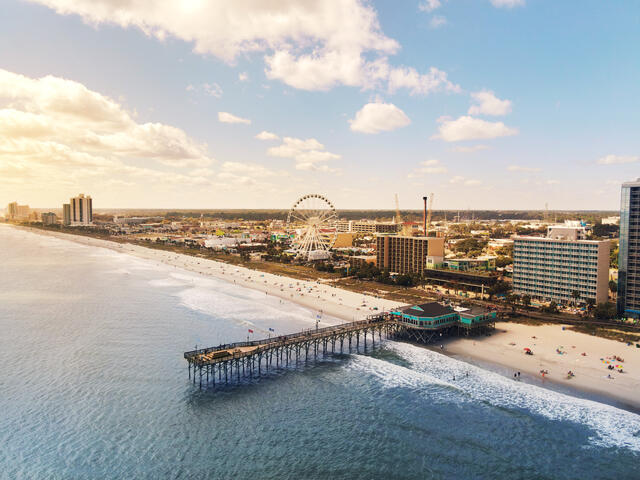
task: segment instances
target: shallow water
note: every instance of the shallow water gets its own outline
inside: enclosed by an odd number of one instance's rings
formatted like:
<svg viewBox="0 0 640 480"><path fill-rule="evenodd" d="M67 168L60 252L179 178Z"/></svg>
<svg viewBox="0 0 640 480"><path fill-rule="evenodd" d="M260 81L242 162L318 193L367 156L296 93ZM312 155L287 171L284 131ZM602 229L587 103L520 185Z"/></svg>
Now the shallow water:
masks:
<svg viewBox="0 0 640 480"><path fill-rule="evenodd" d="M121 254L0 225L0 478L249 478L272 479L334 478L338 479L509 478L640 478L640 416L615 407L526 384L416 346L391 341L367 354L337 355L308 366L270 374L260 380L220 390L200 390L190 383L182 353L194 347L246 339L248 327L261 337L271 326L278 334L315 326L315 313L235 285Z"/></svg>

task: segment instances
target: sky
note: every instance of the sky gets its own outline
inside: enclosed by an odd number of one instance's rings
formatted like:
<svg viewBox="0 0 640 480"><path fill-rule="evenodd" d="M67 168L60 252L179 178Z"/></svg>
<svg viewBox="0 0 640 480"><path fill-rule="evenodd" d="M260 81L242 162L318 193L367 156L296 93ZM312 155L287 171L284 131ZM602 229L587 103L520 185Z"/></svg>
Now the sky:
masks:
<svg viewBox="0 0 640 480"><path fill-rule="evenodd" d="M619 209L620 184L640 176L640 2L589 0L181 0L3 0L0 18L0 206L15 201L35 207L57 207L80 192L93 196L95 208L288 208L303 194L324 193L338 209L392 209L396 192L402 209L420 209L423 195L434 194L434 209Z"/></svg>

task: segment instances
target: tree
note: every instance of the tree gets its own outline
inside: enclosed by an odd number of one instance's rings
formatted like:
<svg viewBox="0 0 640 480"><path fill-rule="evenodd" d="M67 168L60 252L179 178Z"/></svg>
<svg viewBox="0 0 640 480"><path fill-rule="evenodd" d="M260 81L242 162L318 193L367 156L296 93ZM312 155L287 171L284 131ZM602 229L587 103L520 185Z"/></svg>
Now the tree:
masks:
<svg viewBox="0 0 640 480"><path fill-rule="evenodd" d="M610 268L618 268L618 264L619 248L617 245L616 248L612 248L610 251Z"/></svg>
<svg viewBox="0 0 640 480"><path fill-rule="evenodd" d="M507 295L506 299L507 303L511 306L513 311L515 311L515 306L518 302L520 300L520 296L516 294L509 294L511 295Z"/></svg>
<svg viewBox="0 0 640 480"><path fill-rule="evenodd" d="M609 284L609 289L613 294L617 293L617 288L618 286L616 281L612 280L610 280L608 286Z"/></svg>
<svg viewBox="0 0 640 480"><path fill-rule="evenodd" d="M608 320L616 318L616 306L610 302L605 303L601 303L596 306L593 312L594 317L599 320Z"/></svg>
<svg viewBox="0 0 640 480"><path fill-rule="evenodd" d="M458 253L464 253L465 255L478 256L486 246L488 241L486 240L481 240L474 238L467 238L457 242L453 247L454 251Z"/></svg>
<svg viewBox="0 0 640 480"><path fill-rule="evenodd" d="M544 313L548 313L553 314L558 313L558 307L556 302L555 301L551 301L549 305L544 307L541 309Z"/></svg>
<svg viewBox="0 0 640 480"><path fill-rule="evenodd" d="M523 305L523 306L528 307L531 305L531 298L530 296L525 294L521 297L521 301Z"/></svg>
<svg viewBox="0 0 640 480"><path fill-rule="evenodd" d="M574 300L574 305L577 305L578 300L579 300L581 295L579 291L578 290L574 290L571 294L571 296Z"/></svg>
<svg viewBox="0 0 640 480"><path fill-rule="evenodd" d="M487 292L491 298L495 295L504 294L508 293L511 289L511 284L503 280L499 280L493 285L489 288Z"/></svg>
<svg viewBox="0 0 640 480"><path fill-rule="evenodd" d="M511 257L505 256L498 256L496 259L496 267L501 268L503 268L509 265L513 264L513 260Z"/></svg>

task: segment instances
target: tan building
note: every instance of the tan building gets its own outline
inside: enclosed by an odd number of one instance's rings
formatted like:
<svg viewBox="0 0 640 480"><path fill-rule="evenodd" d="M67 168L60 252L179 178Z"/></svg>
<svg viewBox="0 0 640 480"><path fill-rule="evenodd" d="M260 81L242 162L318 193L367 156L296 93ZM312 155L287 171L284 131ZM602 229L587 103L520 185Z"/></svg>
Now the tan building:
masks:
<svg viewBox="0 0 640 480"><path fill-rule="evenodd" d="M93 220L92 207L92 198L83 194L79 194L78 196L70 199L70 205L71 225L91 225Z"/></svg>
<svg viewBox="0 0 640 480"><path fill-rule="evenodd" d="M365 233L369 234L382 233L396 233L401 230L402 226L398 224L390 222L380 222L361 220L363 221L346 221L342 220L337 222L337 231L340 232Z"/></svg>
<svg viewBox="0 0 640 480"><path fill-rule="evenodd" d="M333 248L345 248L353 246L353 241L357 234L353 233L339 232L336 236L336 241Z"/></svg>
<svg viewBox="0 0 640 480"><path fill-rule="evenodd" d="M7 211L7 218L11 220L25 220L29 218L30 210L29 205L19 205L16 201L8 204L6 211Z"/></svg>
<svg viewBox="0 0 640 480"><path fill-rule="evenodd" d="M392 273L404 274L409 273L420 273L432 265L442 263L444 256L444 238L428 237L397 236L387 235L379 235L377 238L377 265L379 269L388 271Z"/></svg>

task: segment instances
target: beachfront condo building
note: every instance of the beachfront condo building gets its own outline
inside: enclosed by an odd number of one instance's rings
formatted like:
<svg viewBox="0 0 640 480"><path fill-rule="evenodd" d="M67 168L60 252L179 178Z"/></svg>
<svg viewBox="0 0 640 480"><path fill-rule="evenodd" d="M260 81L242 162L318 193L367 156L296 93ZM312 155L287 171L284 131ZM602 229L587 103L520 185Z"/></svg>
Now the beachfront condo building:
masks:
<svg viewBox="0 0 640 480"><path fill-rule="evenodd" d="M63 225L68 227L71 223L71 211L70 204L63 204Z"/></svg>
<svg viewBox="0 0 640 480"><path fill-rule="evenodd" d="M72 226L91 225L93 220L92 207L92 198L83 194L79 194L78 196L70 199L70 223Z"/></svg>
<svg viewBox="0 0 640 480"><path fill-rule="evenodd" d="M8 204L6 211L8 219L13 220L25 220L29 218L30 212L30 207L27 205L20 205L16 202L12 202Z"/></svg>
<svg viewBox="0 0 640 480"><path fill-rule="evenodd" d="M377 235L377 265L380 270L385 270L391 273L403 274L412 273L422 273L425 269L430 268L434 265L442 263L444 256L444 237L422 237L387 235Z"/></svg>
<svg viewBox="0 0 640 480"><path fill-rule="evenodd" d="M45 212L47 213L42 213L41 218L43 225L53 225L57 224L57 216L55 213L51 212Z"/></svg>
<svg viewBox="0 0 640 480"><path fill-rule="evenodd" d="M554 231L553 235L545 237L515 236L513 258L513 292L543 301L553 301L560 303L586 302L590 300L596 303L606 302L608 298L608 275L610 244L608 240L584 240L581 227L574 228L563 227Z"/></svg>
<svg viewBox="0 0 640 480"><path fill-rule="evenodd" d="M619 316L640 318L640 177L636 181L623 183L621 191L620 228L619 234L618 281L617 309Z"/></svg>

